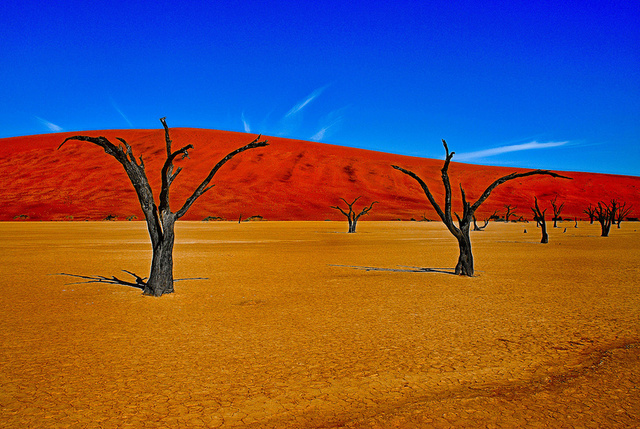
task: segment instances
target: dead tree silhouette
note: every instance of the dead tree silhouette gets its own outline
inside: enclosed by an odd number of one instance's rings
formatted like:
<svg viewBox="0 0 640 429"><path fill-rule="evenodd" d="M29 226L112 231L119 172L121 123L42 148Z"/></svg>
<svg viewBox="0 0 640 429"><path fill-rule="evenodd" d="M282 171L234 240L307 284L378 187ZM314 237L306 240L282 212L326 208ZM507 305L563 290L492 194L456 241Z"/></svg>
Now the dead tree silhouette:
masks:
<svg viewBox="0 0 640 429"><path fill-rule="evenodd" d="M560 215L563 209L564 205L564 203L558 205L556 201L557 201L557 194L556 196L551 202L551 203L553 210L553 227L557 229L557 220L561 220Z"/></svg>
<svg viewBox="0 0 640 429"><path fill-rule="evenodd" d="M614 222L619 207L617 202L615 199L611 201L611 206L603 202L598 202L597 206L594 210L595 216L601 226L601 237L608 237L612 223Z"/></svg>
<svg viewBox="0 0 640 429"><path fill-rule="evenodd" d="M626 207L626 203L622 203L624 204L619 205L615 219L616 224L618 229L619 227L620 229L620 225L623 220L628 217L632 210L632 206Z"/></svg>
<svg viewBox="0 0 640 429"><path fill-rule="evenodd" d="M549 239L547 231L545 217L546 209L541 212L537 201L537 197L534 197L534 205L531 209L533 212L534 217L534 221L536 221L536 226L541 226L542 236L541 243L545 244L549 242Z"/></svg>
<svg viewBox="0 0 640 429"><path fill-rule="evenodd" d="M516 216L515 212L513 211L518 207L514 206L513 207L510 205L505 205L506 211L505 218L505 222L509 222L510 215L511 216Z"/></svg>
<svg viewBox="0 0 640 429"><path fill-rule="evenodd" d="M583 211L584 213L588 215L590 222L590 224L594 224L593 223L596 218L595 211L595 209L590 203L588 208Z"/></svg>
<svg viewBox="0 0 640 429"><path fill-rule="evenodd" d="M359 195L352 203L348 203L344 198L339 198L347 204L348 208L348 213L339 206L331 206L331 208L339 210L343 214L347 217L348 221L348 233L356 233L356 228L357 222L362 215L366 215L372 208L375 203L379 203L376 201L372 202L369 207L365 207L358 215L353 209L353 206L357 200L361 198Z"/></svg>
<svg viewBox="0 0 640 429"><path fill-rule="evenodd" d="M161 171L161 190L159 196L159 206L155 204L153 192L146 175L144 162L141 156L137 161L129 144L123 138L117 138L124 146L120 145L116 146L105 137L94 137L79 135L66 138L58 148L59 149L69 140L87 141L101 147L123 166L137 194L146 222L152 246L152 259L149 277L146 282L136 275L136 284L144 284L143 291L144 295L160 296L174 291L173 263L173 250L175 238L174 231L175 222L184 216L197 199L214 186L209 184L219 169L236 155L247 150L267 146L267 141L260 141L260 136L248 144L229 153L212 168L208 175L193 192L178 211L172 212L170 208L169 193L172 184L183 168L179 167L174 173L174 160L179 156L186 158L193 145L189 144L172 152L172 142L167 124L164 117L160 119L165 131L166 159Z"/></svg>
<svg viewBox="0 0 640 429"><path fill-rule="evenodd" d="M452 196L450 181L448 173L450 162L455 152L450 152L446 142L443 138L442 142L446 152L446 157L440 173L445 190L445 204L443 209L438 204L424 181L413 172L395 165L391 166L411 177L418 182L432 206L453 236L457 239L459 247L459 257L455 269L455 275L474 276L474 268L470 234L470 226L473 220L473 216L482 203L487 199L496 187L510 180L535 175L547 175L558 178L571 178L546 170L534 170L522 173L514 173L501 177L489 185L477 201L472 204L467 202L464 190L460 184L463 209L462 217L455 213L459 226L455 225L451 212Z"/></svg>

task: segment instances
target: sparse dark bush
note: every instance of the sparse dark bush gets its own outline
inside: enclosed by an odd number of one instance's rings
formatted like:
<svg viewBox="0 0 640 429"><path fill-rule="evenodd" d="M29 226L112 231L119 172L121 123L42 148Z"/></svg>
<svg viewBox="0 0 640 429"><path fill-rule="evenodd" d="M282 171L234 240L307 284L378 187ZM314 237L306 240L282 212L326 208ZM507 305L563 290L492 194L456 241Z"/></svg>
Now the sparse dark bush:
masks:
<svg viewBox="0 0 640 429"><path fill-rule="evenodd" d="M208 216L202 220L205 222L212 221L221 221L225 220L224 218L216 216Z"/></svg>

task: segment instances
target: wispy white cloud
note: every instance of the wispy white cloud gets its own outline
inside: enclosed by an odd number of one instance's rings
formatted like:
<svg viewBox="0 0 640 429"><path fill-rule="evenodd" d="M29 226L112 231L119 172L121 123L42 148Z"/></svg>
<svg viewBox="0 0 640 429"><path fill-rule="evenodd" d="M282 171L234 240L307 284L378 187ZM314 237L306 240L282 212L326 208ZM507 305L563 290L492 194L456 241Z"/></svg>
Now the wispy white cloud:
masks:
<svg viewBox="0 0 640 429"><path fill-rule="evenodd" d="M251 132L250 125L246 119L245 117L244 110L241 115L242 120L244 128L244 131L248 133Z"/></svg>
<svg viewBox="0 0 640 429"><path fill-rule="evenodd" d="M320 130L315 134L310 139L316 141L321 141L326 136L328 131L333 128L334 129L339 124L343 121L345 114L345 110L349 107L347 106L344 107L331 112L323 118L322 122L322 126Z"/></svg>
<svg viewBox="0 0 640 429"><path fill-rule="evenodd" d="M63 131L63 128L55 124L40 117L36 116L35 117L38 121L52 132L59 132Z"/></svg>
<svg viewBox="0 0 640 429"><path fill-rule="evenodd" d="M285 118L289 117L297 113L310 103L322 93L329 85L324 86L319 88L315 90L308 96L303 100L297 104L285 114Z"/></svg>
<svg viewBox="0 0 640 429"><path fill-rule="evenodd" d="M125 115L117 105L113 99L111 97L111 103L114 108L123 118L128 124L129 126L133 127L133 125L126 115Z"/></svg>
<svg viewBox="0 0 640 429"><path fill-rule="evenodd" d="M456 154L456 161L466 161L493 156L505 153L528 150L544 149L566 145L569 141L553 142L548 142L542 143L535 141L526 143L509 145L478 151Z"/></svg>

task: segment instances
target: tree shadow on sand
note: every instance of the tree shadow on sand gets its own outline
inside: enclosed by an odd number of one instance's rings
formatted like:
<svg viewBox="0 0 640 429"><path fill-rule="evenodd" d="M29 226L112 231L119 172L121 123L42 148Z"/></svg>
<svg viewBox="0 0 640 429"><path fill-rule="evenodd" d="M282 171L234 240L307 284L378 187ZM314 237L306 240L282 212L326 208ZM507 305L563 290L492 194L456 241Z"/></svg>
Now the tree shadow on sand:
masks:
<svg viewBox="0 0 640 429"><path fill-rule="evenodd" d="M331 264L331 266L340 267L352 268L357 269L368 271L375 271L398 272L428 273L435 273L455 275L455 269L451 268L426 268L420 267L400 266L397 268L371 267L367 266L339 265Z"/></svg>
<svg viewBox="0 0 640 429"><path fill-rule="evenodd" d="M96 275L97 276L88 276L65 273L56 273L56 275L60 275L73 277L85 280L71 283L67 285L97 283L102 283L120 285L136 288L144 291L146 284L146 277L143 278L127 270L121 270L124 272L134 277L135 282L120 279L114 276L108 277ZM174 282L189 280L206 280L209 278L186 278L182 279L174 279Z"/></svg>

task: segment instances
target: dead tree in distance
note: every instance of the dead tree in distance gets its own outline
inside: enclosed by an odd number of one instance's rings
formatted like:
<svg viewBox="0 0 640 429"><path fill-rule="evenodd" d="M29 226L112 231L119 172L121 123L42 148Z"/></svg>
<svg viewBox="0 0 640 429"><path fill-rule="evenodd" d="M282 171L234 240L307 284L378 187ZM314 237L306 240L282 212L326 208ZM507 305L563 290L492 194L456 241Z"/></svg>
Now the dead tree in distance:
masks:
<svg viewBox="0 0 640 429"><path fill-rule="evenodd" d="M620 228L620 225L623 220L631 213L632 206L626 207L626 203L621 204L623 205L619 205L616 216L615 221L617 225L617 228Z"/></svg>
<svg viewBox="0 0 640 429"><path fill-rule="evenodd" d="M541 226L542 236L541 243L546 244L549 242L549 239L546 227L545 215L547 208L541 212L537 201L537 197L534 197L534 205L531 209L533 212L535 222L536 220L537 226Z"/></svg>
<svg viewBox="0 0 640 429"><path fill-rule="evenodd" d="M595 217L599 222L601 226L601 237L608 237L612 223L614 222L618 208L618 204L615 199L611 201L611 206L603 202L598 202L598 206L594 208Z"/></svg>
<svg viewBox="0 0 640 429"><path fill-rule="evenodd" d="M477 220L475 214L473 216L473 223L474 227L473 230L476 231L481 231L485 229L492 218L496 217L497 213L497 209L496 211L494 211L492 215L485 219L484 220L484 225L480 228L477 224Z"/></svg>
<svg viewBox="0 0 640 429"><path fill-rule="evenodd" d="M588 215L590 222L592 225L596 217L595 213L595 209L590 203L588 208L583 211L584 213Z"/></svg>
<svg viewBox="0 0 640 429"><path fill-rule="evenodd" d="M445 190L445 204L443 209L438 204L424 181L414 173L398 166L394 165L392 167L411 177L418 182L433 207L443 222L458 242L459 248L459 257L455 269L455 275L474 276L474 267L470 236L470 226L475 212L496 187L510 180L533 175L547 175L559 178L569 178L547 170L536 170L520 173L512 173L496 180L488 186L477 201L472 204L467 202L465 192L460 184L460 188L463 206L463 212L462 217L455 213L458 223L457 227L454 222L451 211L452 194L448 170L450 162L455 152L450 152L446 142L443 138L442 142L446 152L446 157L440 173Z"/></svg>
<svg viewBox="0 0 640 429"><path fill-rule="evenodd" d="M557 229L557 220L561 220L559 215L560 215L564 206L564 203L557 205L557 194L556 196L551 202L551 203L553 210L553 227Z"/></svg>
<svg viewBox="0 0 640 429"><path fill-rule="evenodd" d="M339 198L347 204L349 212L347 212L338 206L331 206L331 208L339 210L343 214L347 217L348 221L348 233L356 233L356 226L357 222L362 215L366 215L372 208L377 201L372 202L369 207L365 207L358 215L353 209L353 206L357 200L361 198L359 195L352 203L348 203L344 198Z"/></svg>
<svg viewBox="0 0 640 429"><path fill-rule="evenodd" d="M244 151L268 145L266 140L260 142L260 136L248 144L229 153L213 167L209 174L200 184L177 212L171 212L169 201L170 186L181 171L182 167L177 168L174 174L174 161L179 155L183 158L188 157L188 151L194 147L191 143L177 150L173 151L168 127L164 117L160 119L165 131L166 159L161 171L161 190L159 196L159 205L156 206L153 193L146 174L143 160L141 156L138 163L129 144L123 138L117 138L124 146L114 144L104 137L93 137L78 135L66 138L58 149L62 147L69 140L87 141L103 148L105 152L115 158L124 168L137 194L146 222L152 245L152 259L150 272L148 280L144 283L143 294L157 296L174 292L173 264L174 226L176 221L184 216L197 199L214 186L209 184L217 172L222 166L236 155Z"/></svg>
<svg viewBox="0 0 640 429"><path fill-rule="evenodd" d="M512 210L515 210L517 207L509 205L505 205L504 207L506 208L505 220L508 224L510 216L515 216L515 212Z"/></svg>

